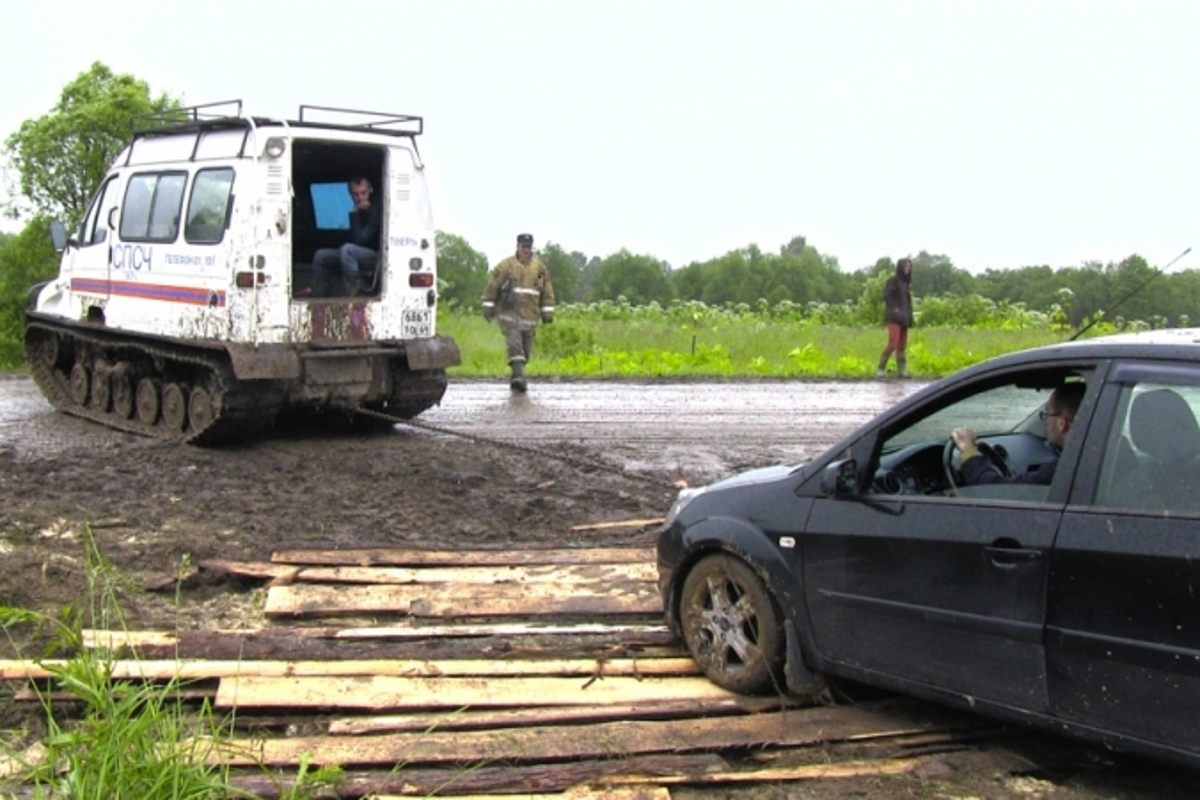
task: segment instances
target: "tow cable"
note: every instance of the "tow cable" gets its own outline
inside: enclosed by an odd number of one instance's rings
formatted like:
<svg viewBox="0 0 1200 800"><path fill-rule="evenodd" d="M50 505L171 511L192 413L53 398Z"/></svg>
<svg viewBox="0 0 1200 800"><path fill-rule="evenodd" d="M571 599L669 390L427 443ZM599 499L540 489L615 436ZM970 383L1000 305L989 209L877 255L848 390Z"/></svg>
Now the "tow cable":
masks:
<svg viewBox="0 0 1200 800"><path fill-rule="evenodd" d="M354 414L369 417L434 433L450 436L485 445L519 451L540 457L557 460L584 471L598 471L649 484L655 487L675 492L681 488L679 484L621 469L605 463L519 443L456 430L414 419L408 419L360 407L353 407L345 409Z"/></svg>

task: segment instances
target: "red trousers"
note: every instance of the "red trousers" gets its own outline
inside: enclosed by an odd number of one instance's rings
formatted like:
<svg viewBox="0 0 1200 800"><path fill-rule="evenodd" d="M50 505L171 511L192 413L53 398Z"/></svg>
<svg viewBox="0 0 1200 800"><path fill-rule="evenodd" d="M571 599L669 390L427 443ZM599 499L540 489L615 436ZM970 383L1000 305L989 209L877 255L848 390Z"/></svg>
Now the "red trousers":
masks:
<svg viewBox="0 0 1200 800"><path fill-rule="evenodd" d="M906 349L908 328L896 323L887 323L888 335L888 343L881 358L889 358L896 350L903 351Z"/></svg>

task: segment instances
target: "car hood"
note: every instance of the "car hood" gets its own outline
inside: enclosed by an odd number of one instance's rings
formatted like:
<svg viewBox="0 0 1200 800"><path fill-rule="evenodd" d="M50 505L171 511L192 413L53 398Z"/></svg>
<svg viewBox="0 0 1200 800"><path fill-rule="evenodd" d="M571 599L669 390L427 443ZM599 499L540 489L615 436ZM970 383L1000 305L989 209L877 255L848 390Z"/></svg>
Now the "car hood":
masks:
<svg viewBox="0 0 1200 800"><path fill-rule="evenodd" d="M785 477L798 469L800 465L778 465L753 469L742 472L704 487L709 490L723 489L736 486L770 482Z"/></svg>

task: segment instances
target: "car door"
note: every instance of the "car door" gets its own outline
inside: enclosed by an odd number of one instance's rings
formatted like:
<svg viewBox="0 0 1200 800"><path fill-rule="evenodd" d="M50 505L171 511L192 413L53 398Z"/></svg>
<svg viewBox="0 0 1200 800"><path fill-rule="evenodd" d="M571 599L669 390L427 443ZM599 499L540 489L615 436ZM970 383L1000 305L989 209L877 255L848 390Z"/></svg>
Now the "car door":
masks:
<svg viewBox="0 0 1200 800"><path fill-rule="evenodd" d="M815 502L804 537L804 579L812 632L821 656L839 663L842 671L876 682L918 684L986 701L1039 711L1046 710L1044 650L1045 590L1050 554L1072 477L1073 445L1069 443L1050 487L1039 487L1042 494L998 491L970 495L916 494L875 490L857 499L823 497ZM948 438L955 412L950 409L918 424L939 420L940 436ZM921 458L940 466L942 444L931 437ZM1037 405L1014 412L1028 415ZM904 428L906 420L888 426Z"/></svg>
<svg viewBox="0 0 1200 800"><path fill-rule="evenodd" d="M1081 502L1069 505L1052 556L1049 587L1047 637L1048 680L1051 711L1064 719L1200 753L1200 512L1200 369L1194 366L1117 364L1099 406L1106 419L1089 445L1095 466L1075 491Z"/></svg>
<svg viewBox="0 0 1200 800"><path fill-rule="evenodd" d="M107 298L111 291L110 274L112 259L113 233L111 226L114 221L118 200L119 180L115 176L109 178L97 193L79 230L76 242L77 248L69 251L66 257L71 259L72 291Z"/></svg>

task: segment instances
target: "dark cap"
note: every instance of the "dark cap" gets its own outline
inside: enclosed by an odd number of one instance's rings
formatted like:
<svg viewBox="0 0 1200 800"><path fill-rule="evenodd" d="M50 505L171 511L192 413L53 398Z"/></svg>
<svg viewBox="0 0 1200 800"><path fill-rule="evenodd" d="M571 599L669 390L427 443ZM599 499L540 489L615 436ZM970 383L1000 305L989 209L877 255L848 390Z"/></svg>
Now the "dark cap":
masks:
<svg viewBox="0 0 1200 800"><path fill-rule="evenodd" d="M517 236L517 245L527 245L532 247L533 243L533 238L532 234L526 233L522 233Z"/></svg>

